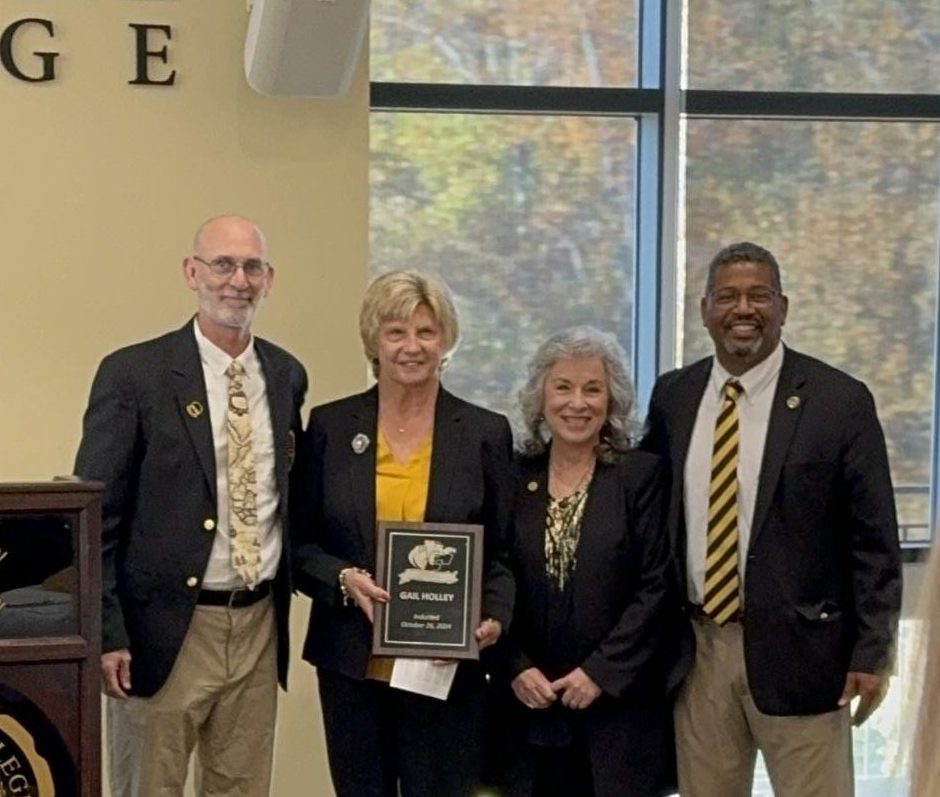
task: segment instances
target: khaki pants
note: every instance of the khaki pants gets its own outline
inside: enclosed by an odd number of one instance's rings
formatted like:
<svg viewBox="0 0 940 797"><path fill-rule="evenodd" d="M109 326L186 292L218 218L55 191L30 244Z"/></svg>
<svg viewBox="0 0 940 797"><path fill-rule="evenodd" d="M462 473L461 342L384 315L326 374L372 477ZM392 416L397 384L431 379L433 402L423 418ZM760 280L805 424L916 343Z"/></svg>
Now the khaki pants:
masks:
<svg viewBox="0 0 940 797"><path fill-rule="evenodd" d="M112 797L183 797L191 753L196 750L196 794L202 797L268 797L272 765L277 695L276 632L271 598L241 609L198 605L178 657L165 685L151 698L108 699L108 754Z"/></svg>
<svg viewBox="0 0 940 797"><path fill-rule="evenodd" d="M745 670L742 629L740 623L728 623L723 628L705 617L693 619L697 647L694 665L678 696L675 712L679 785L681 797L750 797L757 751L763 755L776 797L852 797L854 790L850 713L848 708L818 715L800 716L774 716L761 713L756 707L749 692Z"/></svg>

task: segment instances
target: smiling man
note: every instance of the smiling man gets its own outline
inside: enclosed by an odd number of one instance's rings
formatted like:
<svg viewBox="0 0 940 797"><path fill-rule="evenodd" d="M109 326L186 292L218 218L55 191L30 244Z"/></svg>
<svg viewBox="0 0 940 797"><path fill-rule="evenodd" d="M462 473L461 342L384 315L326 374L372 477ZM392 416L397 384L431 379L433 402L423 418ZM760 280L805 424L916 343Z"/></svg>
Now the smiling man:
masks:
<svg viewBox="0 0 940 797"><path fill-rule="evenodd" d="M861 724L879 704L887 687L900 607L901 581L895 509L884 438L871 394L862 383L828 365L783 346L780 335L789 309L775 256L762 247L746 242L725 247L711 260L700 313L715 347L715 355L660 377L654 389L643 447L669 459L672 472L670 522L678 573L686 587L696 650L694 665L679 694L675 713L680 791L683 797L750 797L757 750L762 752L777 797L849 797L854 793L850 724ZM853 718L848 704L859 697Z"/></svg>
<svg viewBox="0 0 940 797"><path fill-rule="evenodd" d="M274 283L264 235L253 222L238 216L221 216L203 223L182 266L184 280L197 297L197 316L175 332L119 350L103 360L93 384L74 472L85 478L104 481L106 488L102 511L102 685L107 694L111 793L115 797L183 796L190 754L197 749L197 794L263 797L269 792L278 678L286 683L287 623L290 596L286 512L288 478L307 380L302 365L284 350L251 334L252 320Z"/></svg>

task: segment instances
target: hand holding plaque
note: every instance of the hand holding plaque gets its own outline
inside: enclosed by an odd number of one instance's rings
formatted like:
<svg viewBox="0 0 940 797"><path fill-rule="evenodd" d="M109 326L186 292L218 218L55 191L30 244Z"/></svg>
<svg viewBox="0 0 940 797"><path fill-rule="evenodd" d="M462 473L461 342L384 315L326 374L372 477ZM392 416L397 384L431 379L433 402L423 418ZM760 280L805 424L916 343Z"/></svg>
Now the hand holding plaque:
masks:
<svg viewBox="0 0 940 797"><path fill-rule="evenodd" d="M382 655L456 659L478 659L480 646L475 631L479 623L481 599L483 527L474 525L394 522L379 522L376 583L390 595L388 604L376 604L373 638L373 654Z"/></svg>

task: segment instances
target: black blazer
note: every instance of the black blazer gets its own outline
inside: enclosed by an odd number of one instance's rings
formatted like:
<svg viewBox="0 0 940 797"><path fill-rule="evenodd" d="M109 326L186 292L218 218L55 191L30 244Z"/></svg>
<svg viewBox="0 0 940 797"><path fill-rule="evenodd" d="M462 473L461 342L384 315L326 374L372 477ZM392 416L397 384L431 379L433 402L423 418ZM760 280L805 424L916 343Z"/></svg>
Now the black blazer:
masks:
<svg viewBox="0 0 940 797"><path fill-rule="evenodd" d="M375 489L378 392L376 388L313 409L300 447L298 465L294 473L295 586L314 598L303 655L312 664L359 680L364 677L371 648L372 628L357 606L343 606L338 586L338 573L347 566L359 566L375 573L376 522ZM463 401L441 388L436 403L429 490L425 516L427 522L477 523L485 525L483 615L497 619L507 629L512 614L512 582L505 561L505 536L511 498L511 433L507 420L502 416ZM352 440L358 435L366 435L370 444L359 454L353 449Z"/></svg>
<svg viewBox="0 0 940 797"><path fill-rule="evenodd" d="M191 619L212 546L217 512L215 456L205 384L192 322L181 329L112 353L101 362L92 387L74 472L80 477L105 482L102 521L103 651L130 648L133 694L150 697L163 685L174 663ZM256 337L254 342L266 382L275 448L275 477L280 497L279 516L285 535L281 565L273 587L278 624L278 660L281 683L285 684L288 659L289 553L287 506L290 465L308 378L301 364L283 349ZM204 410L199 414L186 411L196 401Z"/></svg>
<svg viewBox="0 0 940 797"><path fill-rule="evenodd" d="M786 349L769 422L745 570L743 631L749 688L760 711L776 715L821 713L835 709L848 671L882 673L891 667L901 596L901 571L895 507L884 438L870 393L863 383L811 357ZM653 391L644 447L670 459L672 471L672 496L669 525L676 541L678 576L685 582L684 466L696 415L711 372L712 357L660 377Z"/></svg>
<svg viewBox="0 0 940 797"><path fill-rule="evenodd" d="M649 696L651 691L663 695L684 675L677 625L686 623L671 565L669 542L665 525L668 478L662 460L642 451L630 451L609 464L598 461L585 505L575 567L571 584L573 605L566 645L568 662L552 662L547 650L546 625L551 586L545 572L544 540L548 501L548 455L518 459L515 511L510 541L511 566L517 585L515 616L506 646L510 653L510 678L535 665L552 681L579 666L609 695L614 697Z"/></svg>
<svg viewBox="0 0 940 797"><path fill-rule="evenodd" d="M557 739L559 724L583 736L589 752L594 794L648 797L674 793L676 781L671 691L685 674L691 657L682 645L688 623L672 569L668 536L665 526L668 476L661 458L632 450L608 465L598 461L584 509L576 563L570 586L571 612L563 633L549 617L552 587L545 573L544 541L548 501L548 456L519 458L514 519L510 539L510 561L517 585L514 623L501 645L508 667L494 712L494 778L508 795L531 795L536 765L530 738ZM604 692L584 711L567 710L558 703L544 710L528 710L514 697L507 684L519 673L534 665L551 681L580 666Z"/></svg>

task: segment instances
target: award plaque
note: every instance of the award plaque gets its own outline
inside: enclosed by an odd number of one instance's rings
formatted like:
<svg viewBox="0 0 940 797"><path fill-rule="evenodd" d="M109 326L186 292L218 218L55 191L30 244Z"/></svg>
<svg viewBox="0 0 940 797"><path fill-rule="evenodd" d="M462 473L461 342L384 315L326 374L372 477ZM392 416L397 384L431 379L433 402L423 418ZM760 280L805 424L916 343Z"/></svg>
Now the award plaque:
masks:
<svg viewBox="0 0 940 797"><path fill-rule="evenodd" d="M381 655L460 659L478 659L479 651L474 632L480 621L482 566L483 527L477 525L394 522L378 523L377 569L376 582L390 594L389 604L376 603L373 636L373 654Z"/></svg>

